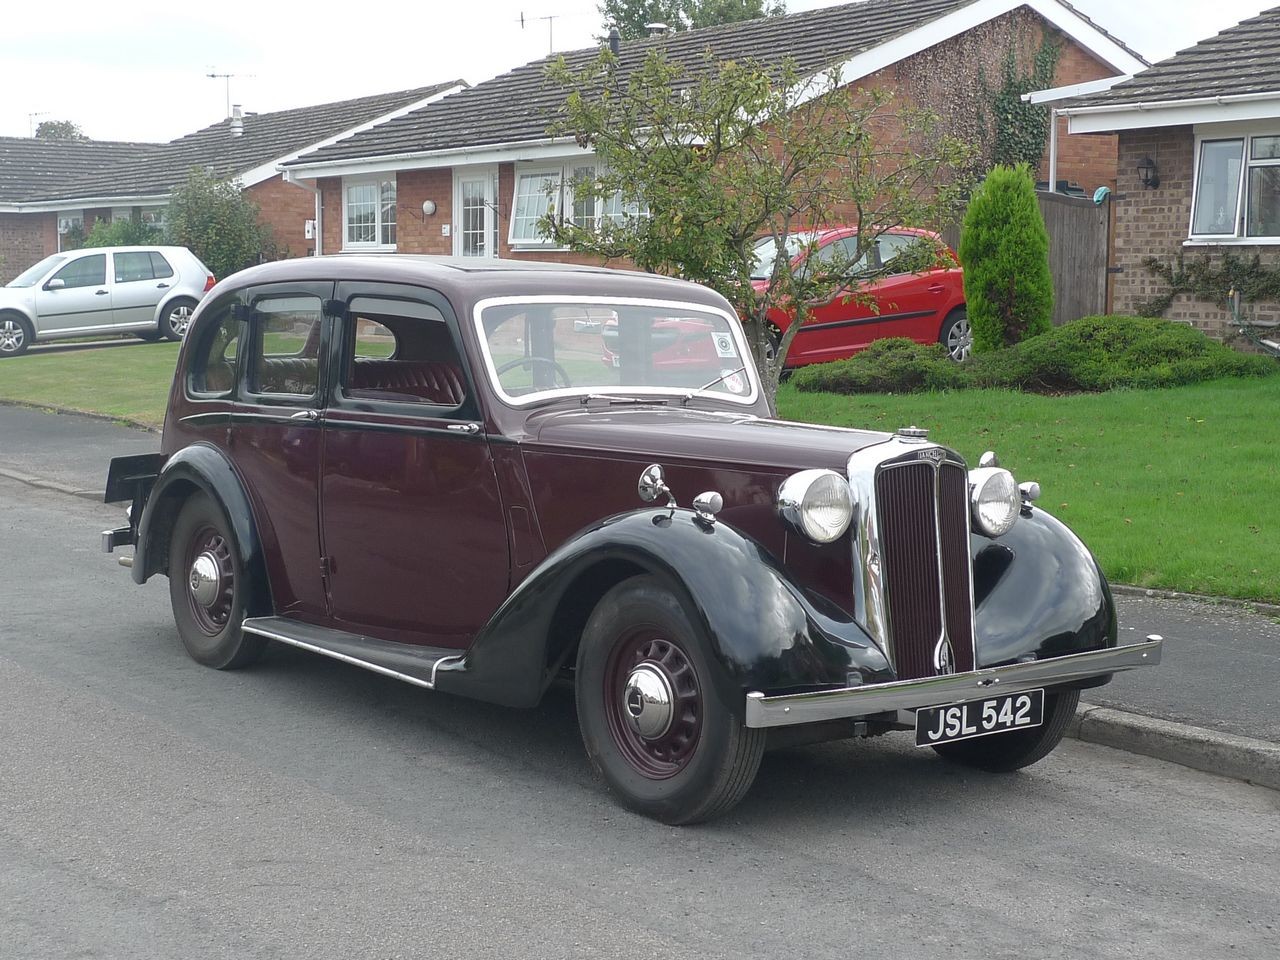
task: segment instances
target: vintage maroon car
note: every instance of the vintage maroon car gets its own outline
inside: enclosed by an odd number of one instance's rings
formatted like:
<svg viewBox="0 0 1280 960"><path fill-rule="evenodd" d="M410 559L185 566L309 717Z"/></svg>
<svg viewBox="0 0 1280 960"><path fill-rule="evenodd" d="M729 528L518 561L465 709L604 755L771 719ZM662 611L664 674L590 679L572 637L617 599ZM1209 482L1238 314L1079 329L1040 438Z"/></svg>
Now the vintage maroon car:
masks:
<svg viewBox="0 0 1280 960"><path fill-rule="evenodd" d="M968 358L972 341L965 305L963 274L955 255L935 232L901 226L878 235L859 259L866 269L877 272L877 279L857 285L860 296L840 296L814 309L789 349L784 364L788 368L848 358L876 339L906 337L921 343L942 343L955 361ZM794 255L797 270L807 263L848 262L858 253L858 230L855 225L795 232L787 238L786 249ZM757 242L753 284L760 289L772 273L777 247L772 237ZM937 248L936 264L924 270L917 269L919 260L909 248L924 241ZM790 327L794 312L776 307L767 314L777 338ZM895 260L904 266L895 270Z"/></svg>
<svg viewBox="0 0 1280 960"><path fill-rule="evenodd" d="M105 550L133 544L133 580L166 574L179 637L195 660L216 668L247 667L275 640L425 687L522 708L536 704L558 676L573 680L583 740L596 770L629 807L672 823L701 820L726 811L747 792L767 743L915 730L916 742L957 761L992 770L1015 770L1055 747L1084 687L1105 683L1114 672L1158 661L1159 641L1119 647L1110 590L1088 550L989 457L971 471L959 455L911 427L892 435L772 420L737 319L720 295L684 281L597 269L391 256L299 259L252 268L219 284L200 307L179 357L159 454L112 460L105 499L131 502L129 525L102 534ZM657 362L676 319L685 334L700 325L716 372ZM617 365L601 362L601 328L615 329Z"/></svg>

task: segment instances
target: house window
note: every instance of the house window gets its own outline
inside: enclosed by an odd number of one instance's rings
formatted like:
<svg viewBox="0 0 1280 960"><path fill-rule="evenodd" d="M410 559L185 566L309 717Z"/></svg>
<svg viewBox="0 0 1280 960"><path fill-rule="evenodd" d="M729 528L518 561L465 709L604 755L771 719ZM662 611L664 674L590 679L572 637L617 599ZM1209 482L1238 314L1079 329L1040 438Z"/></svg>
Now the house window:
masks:
<svg viewBox="0 0 1280 960"><path fill-rule="evenodd" d="M1280 134L1216 139L1202 138L1198 144L1197 169L1191 229L1191 238L1218 239L1224 240L1254 238L1280 239Z"/></svg>
<svg viewBox="0 0 1280 960"><path fill-rule="evenodd" d="M590 162L518 173L516 180L516 196L511 220L510 241L513 246L544 245L550 243L538 230L538 221L549 212L565 210L570 222L590 230L597 230L603 222L621 223L623 217L647 216L647 205L624 201L620 193L601 201L589 188L596 179L596 166Z"/></svg>
<svg viewBox="0 0 1280 960"><path fill-rule="evenodd" d="M396 181L392 178L367 181L347 182L345 189L345 247L396 247Z"/></svg>

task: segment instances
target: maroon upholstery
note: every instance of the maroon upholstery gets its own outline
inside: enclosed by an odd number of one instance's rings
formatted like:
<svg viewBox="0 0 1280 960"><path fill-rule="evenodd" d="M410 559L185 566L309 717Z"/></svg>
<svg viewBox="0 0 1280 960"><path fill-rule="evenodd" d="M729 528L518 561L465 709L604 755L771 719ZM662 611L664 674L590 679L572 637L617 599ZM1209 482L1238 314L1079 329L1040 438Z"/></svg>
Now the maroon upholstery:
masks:
<svg viewBox="0 0 1280 960"><path fill-rule="evenodd" d="M461 403L465 395L461 371L455 364L438 361L375 360L358 358L354 362L348 394L368 398L415 399L438 405L455 406Z"/></svg>

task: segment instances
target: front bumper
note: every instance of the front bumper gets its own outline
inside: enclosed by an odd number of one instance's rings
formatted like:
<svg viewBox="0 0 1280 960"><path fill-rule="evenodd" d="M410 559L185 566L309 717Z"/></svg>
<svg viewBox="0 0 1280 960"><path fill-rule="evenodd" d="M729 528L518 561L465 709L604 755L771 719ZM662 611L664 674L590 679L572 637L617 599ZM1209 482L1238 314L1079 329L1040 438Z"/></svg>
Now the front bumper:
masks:
<svg viewBox="0 0 1280 960"><path fill-rule="evenodd" d="M786 726L930 707L976 699L985 695L1016 693L1032 689L1055 686L1160 663L1163 641L1155 639L1140 643L1034 661L929 678L770 697L756 690L746 695L745 726L752 728Z"/></svg>

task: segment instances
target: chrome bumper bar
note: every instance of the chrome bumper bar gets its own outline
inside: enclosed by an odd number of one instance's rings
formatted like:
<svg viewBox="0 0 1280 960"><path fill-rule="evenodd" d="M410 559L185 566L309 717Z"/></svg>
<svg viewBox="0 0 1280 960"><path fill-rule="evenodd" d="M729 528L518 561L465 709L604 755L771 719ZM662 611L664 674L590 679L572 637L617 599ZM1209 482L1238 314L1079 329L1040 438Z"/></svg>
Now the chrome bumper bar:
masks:
<svg viewBox="0 0 1280 960"><path fill-rule="evenodd" d="M866 716L885 712L916 709L982 698L987 695L1012 693L1070 682L1160 663L1163 641L1150 640L1140 643L939 677L769 697L755 690L746 695L745 725L754 729Z"/></svg>

